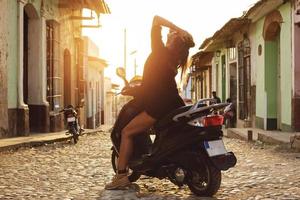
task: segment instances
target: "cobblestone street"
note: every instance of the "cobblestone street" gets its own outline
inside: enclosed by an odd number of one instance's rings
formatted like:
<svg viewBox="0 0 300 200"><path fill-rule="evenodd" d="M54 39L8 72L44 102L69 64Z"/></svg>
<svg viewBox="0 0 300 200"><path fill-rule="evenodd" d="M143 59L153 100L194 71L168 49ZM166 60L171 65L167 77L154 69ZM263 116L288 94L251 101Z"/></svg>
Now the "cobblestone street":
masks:
<svg viewBox="0 0 300 200"><path fill-rule="evenodd" d="M249 143L238 140L225 138L226 148L236 153L238 160L237 166L224 173L221 188L214 198L201 198L193 196L187 188L179 188L166 180L150 179L144 177L140 180L128 190L124 191L104 191L104 184L109 181L114 174L111 165L110 150L111 144L108 133L102 132L88 136L84 135L76 146L67 142L54 144L33 148L26 148L13 152L4 152L0 154L0 199L94 199L105 200L112 199L116 200L123 199L145 199L149 200L160 199L181 199L185 200L202 199L244 199L251 200L265 199L276 199L285 200L300 199L300 154L291 152L281 148L259 144Z"/></svg>

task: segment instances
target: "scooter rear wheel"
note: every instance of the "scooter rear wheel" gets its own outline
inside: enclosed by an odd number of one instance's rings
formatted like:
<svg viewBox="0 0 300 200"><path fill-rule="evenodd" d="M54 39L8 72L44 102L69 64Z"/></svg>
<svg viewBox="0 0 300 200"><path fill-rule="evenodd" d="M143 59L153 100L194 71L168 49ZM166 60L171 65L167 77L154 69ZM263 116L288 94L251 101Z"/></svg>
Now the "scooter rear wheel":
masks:
<svg viewBox="0 0 300 200"><path fill-rule="evenodd" d="M207 160L202 158L202 159L197 160L198 162L198 166L200 167L195 168L193 167L189 169L190 179L187 184L190 190L195 194L199 196L213 196L219 190L221 183L221 171L218 169Z"/></svg>
<svg viewBox="0 0 300 200"><path fill-rule="evenodd" d="M115 173L117 173L118 157L118 155L114 149L112 152L111 160L113 169ZM140 177L142 175L134 171L130 170L129 169L129 174L128 178L130 182L134 182L138 180Z"/></svg>

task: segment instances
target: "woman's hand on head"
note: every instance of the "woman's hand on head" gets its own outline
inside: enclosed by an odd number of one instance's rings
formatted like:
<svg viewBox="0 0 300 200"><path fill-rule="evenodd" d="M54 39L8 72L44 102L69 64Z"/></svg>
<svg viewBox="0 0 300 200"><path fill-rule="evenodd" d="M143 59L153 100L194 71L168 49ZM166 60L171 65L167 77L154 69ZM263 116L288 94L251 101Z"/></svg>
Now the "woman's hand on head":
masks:
<svg viewBox="0 0 300 200"><path fill-rule="evenodd" d="M194 47L195 45L192 35L188 32L184 30L183 29L180 33L179 31L180 36L182 37L184 41L187 45L189 47Z"/></svg>

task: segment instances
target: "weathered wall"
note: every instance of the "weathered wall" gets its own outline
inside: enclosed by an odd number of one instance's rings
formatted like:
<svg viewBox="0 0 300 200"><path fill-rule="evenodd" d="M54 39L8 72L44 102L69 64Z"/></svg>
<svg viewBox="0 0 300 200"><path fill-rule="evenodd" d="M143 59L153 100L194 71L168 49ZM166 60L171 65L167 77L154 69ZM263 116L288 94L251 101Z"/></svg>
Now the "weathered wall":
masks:
<svg viewBox="0 0 300 200"><path fill-rule="evenodd" d="M280 99L278 99L280 103L281 113L281 122L283 130L291 130L291 113L292 105L291 107L292 98L291 100L292 88L292 51L291 43L292 39L291 28L291 3L287 3L280 6L278 10L283 18L283 23L281 23L280 40L279 38L280 44L279 43L280 49L280 72L279 76L281 77L280 84ZM268 73L268 69L266 69L266 43L263 37L263 31L265 16L255 24L256 30L255 36L257 45L262 44L262 55L258 57L257 52L255 55L254 62L256 66L257 81L256 94L256 109L257 123L258 127L263 128L267 127L265 126L267 118L272 117L274 118L277 112L273 110L267 111L267 105L271 103L270 98L268 101L266 90L266 81L270 80L271 78ZM273 87L268 89L269 93L270 92L277 90L274 85ZM274 107L274 105L270 107Z"/></svg>
<svg viewBox="0 0 300 200"><path fill-rule="evenodd" d="M68 10L65 10L60 12L61 17L60 17L59 21L60 25L60 36L61 40L60 47L60 66L64 66L63 52L67 49L70 52L71 56L71 86L72 90L70 91L71 93L71 102L74 106L76 102L76 92L75 88L77 87L77 71L76 62L77 64L76 55L76 51L75 38L81 37L80 36L80 31L79 25L80 27L80 21L76 20L71 20L68 18L72 15L76 16L80 15L80 12L73 12L73 13ZM61 67L61 71L62 77L67 76L69 76L64 74L63 73L63 67Z"/></svg>
<svg viewBox="0 0 300 200"><path fill-rule="evenodd" d="M221 98L222 101L223 92L229 91L228 90L228 84L229 83L225 82L225 90L227 91L223 91L222 74L222 56L225 56L225 63L226 67L228 65L227 58L227 49L225 48L219 49L221 52L219 57L216 57L216 55L213 59L212 66L212 90L217 92L217 96ZM227 73L228 70L227 69L225 73ZM225 95L226 97L226 94Z"/></svg>
<svg viewBox="0 0 300 200"><path fill-rule="evenodd" d="M23 10L18 7L18 0L0 0L1 4L0 13L1 17L7 11L9 15L4 21L8 24L7 29L8 35L5 41L9 42L7 52L7 71L5 76L7 84L0 84L1 95L6 95L2 90L2 87L7 87L9 91L5 99L8 109L9 126L9 136L16 136L23 133L19 126L27 126L29 121L30 127L38 127L38 131L46 132L49 131L49 121L53 119L49 114L48 103L46 97L46 86L47 81L46 72L47 57L46 52L46 24L47 20L54 20L59 24L60 32L60 49L57 51L59 62L58 76L62 78L62 82L60 86L63 96L63 79L64 49L68 49L71 53L72 84L73 89L77 81L75 47L75 37L80 37L81 31L79 26L81 21L73 21L68 18L72 15L79 16L81 11L74 11L66 9L60 10L58 7L59 0L24 0L24 6L29 5L26 8L30 15L29 28L29 62L28 71L29 75L28 88L28 101L29 111L22 117L23 107L19 105L21 101L18 93L22 93L18 89L19 80L23 79L18 77L19 67L19 62L23 62L19 48L22 43L23 32L19 30L18 21L19 17L23 14ZM62 117L58 116L54 120L58 124L62 124ZM72 102L75 103L75 89L72 90ZM0 127L3 120L0 118ZM2 70L2 58L1 60L1 72ZM60 107L64 107L62 101ZM0 106L0 112L1 111L3 106ZM4 27L1 22L0 27ZM41 120L41 110L43 115ZM34 42L33 38L37 39ZM6 29L1 29L1 31ZM34 122L39 122L38 124Z"/></svg>
<svg viewBox="0 0 300 200"><path fill-rule="evenodd" d="M264 50L265 49L264 40L262 34L264 22L265 21L261 20L259 21L252 26L254 26L256 31L255 34L255 38L257 46L253 48L258 48L258 44L262 46L262 53L260 56L256 53L254 54L253 59L252 65L256 65L256 103L257 101L256 108L256 115L258 119L257 118L256 125L260 128L264 128L264 124L263 120L262 122L259 120L262 120L266 118L266 100L265 83L264 79L265 75L265 72L264 67L265 69L264 60L265 55Z"/></svg>
<svg viewBox="0 0 300 200"><path fill-rule="evenodd" d="M281 51L280 63L281 69L280 75L281 79L281 118L282 118L281 122L283 126L282 129L287 131L291 130L292 120L292 105L291 107L292 99L292 44L292 39L291 16L291 3L287 3L282 6L279 9L283 18L283 22L281 28L282 28L280 41Z"/></svg>
<svg viewBox="0 0 300 200"><path fill-rule="evenodd" d="M11 109L17 108L17 86L18 82L17 69L18 53L17 48L18 50L17 44L18 46L17 20L18 16L17 7L17 1L14 1L8 0L8 6L9 14L8 23L11 26L7 26L8 30L8 36L7 40L9 41L8 55L7 59L8 73L7 80L8 78L8 108Z"/></svg>
<svg viewBox="0 0 300 200"><path fill-rule="evenodd" d="M7 40L7 23L8 13L7 4L7 0L0 0L0 31L0 117L0 138L7 135L8 128L7 103L7 51L8 47Z"/></svg>
<svg viewBox="0 0 300 200"><path fill-rule="evenodd" d="M300 25L298 24L299 25L294 25L294 38L295 36L294 45L294 56L295 60L294 73L294 88L293 107L293 116L294 126L297 131L300 131Z"/></svg>

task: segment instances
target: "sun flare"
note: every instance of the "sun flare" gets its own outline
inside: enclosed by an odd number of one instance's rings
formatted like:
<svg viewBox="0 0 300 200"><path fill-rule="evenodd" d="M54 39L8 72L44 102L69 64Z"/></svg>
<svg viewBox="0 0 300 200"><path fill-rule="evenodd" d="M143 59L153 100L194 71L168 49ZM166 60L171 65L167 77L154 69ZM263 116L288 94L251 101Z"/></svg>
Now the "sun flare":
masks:
<svg viewBox="0 0 300 200"><path fill-rule="evenodd" d="M258 0L230 0L226 1L218 0L207 1L191 0L176 0L166 0L162 1L152 0L129 0L125 1L109 0L108 3L112 13L109 15L100 15L101 28L95 29L83 29L83 34L90 37L98 46L100 50L100 57L108 61L109 66L105 71L105 75L111 78L113 82L121 83L121 81L115 74L115 68L126 66L127 78L133 78L136 65L136 75L142 75L144 63L150 51L150 30L153 16L158 15L168 19L180 27L188 31L193 35L196 45L190 52L190 56L197 52L199 46L205 38L209 37L223 25L227 21L231 18L242 16L240 15ZM82 23L86 24L94 24L98 21L96 20ZM90 15L90 11L84 9L84 15Z"/></svg>

